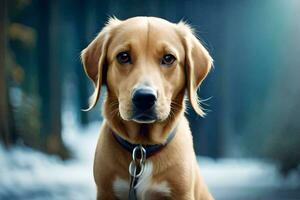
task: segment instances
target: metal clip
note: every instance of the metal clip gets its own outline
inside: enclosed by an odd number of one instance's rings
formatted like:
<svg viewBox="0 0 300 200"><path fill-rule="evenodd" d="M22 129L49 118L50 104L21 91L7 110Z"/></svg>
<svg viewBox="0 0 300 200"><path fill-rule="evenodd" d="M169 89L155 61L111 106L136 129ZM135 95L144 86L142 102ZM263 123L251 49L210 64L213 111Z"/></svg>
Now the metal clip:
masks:
<svg viewBox="0 0 300 200"><path fill-rule="evenodd" d="M135 191L135 188L139 177L143 174L144 170L145 163L146 159L146 152L145 148L141 145L134 147L132 154L132 160L129 165L130 182L130 186L128 199L131 200L135 200L137 199Z"/></svg>
<svg viewBox="0 0 300 200"><path fill-rule="evenodd" d="M141 146L143 145L138 145L140 146L135 147L132 153L132 159L133 159L130 163L129 168L129 172L132 177L137 178L141 176L144 170L144 165L146 158L146 150Z"/></svg>

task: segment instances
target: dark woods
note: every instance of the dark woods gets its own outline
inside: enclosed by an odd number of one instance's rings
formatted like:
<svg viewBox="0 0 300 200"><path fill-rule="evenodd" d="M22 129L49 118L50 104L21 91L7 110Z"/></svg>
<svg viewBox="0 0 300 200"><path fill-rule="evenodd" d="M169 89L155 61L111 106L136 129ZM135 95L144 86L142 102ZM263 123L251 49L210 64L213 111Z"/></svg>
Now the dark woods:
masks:
<svg viewBox="0 0 300 200"><path fill-rule="evenodd" d="M298 122L300 89L299 84L299 55L300 50L299 31L299 5L293 1L246 1L141 1L134 0L126 1L120 0L116 1L78 0L74 1L2 0L0 8L0 137L4 146L25 145L52 154L56 154L65 159L70 157L71 153L65 145L62 139L63 120L66 109L71 111L79 125L86 126L89 122L100 119L100 106L88 113L80 110L87 107L92 85L86 77L80 62L80 52L97 34L109 16L114 15L121 19L139 15L157 16L176 22L182 19L192 24L208 48L215 61L213 69L199 91L202 100L209 99L202 102L208 114L205 119L198 117L189 106L187 115L192 125L196 154L217 158L227 156L239 157L244 156L268 158L280 161L282 172L287 172L297 166L300 161L298 147L300 143L300 126Z"/></svg>

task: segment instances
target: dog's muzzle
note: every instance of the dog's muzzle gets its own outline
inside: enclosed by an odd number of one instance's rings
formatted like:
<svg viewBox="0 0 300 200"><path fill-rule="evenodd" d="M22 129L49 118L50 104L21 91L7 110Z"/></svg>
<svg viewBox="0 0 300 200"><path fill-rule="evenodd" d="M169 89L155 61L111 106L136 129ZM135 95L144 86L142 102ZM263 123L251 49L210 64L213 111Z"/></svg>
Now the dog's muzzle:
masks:
<svg viewBox="0 0 300 200"><path fill-rule="evenodd" d="M157 101L157 92L152 87L148 86L141 86L133 90L132 96L132 100L133 112L132 120L141 123L150 123L154 122L157 118L155 109L155 105Z"/></svg>

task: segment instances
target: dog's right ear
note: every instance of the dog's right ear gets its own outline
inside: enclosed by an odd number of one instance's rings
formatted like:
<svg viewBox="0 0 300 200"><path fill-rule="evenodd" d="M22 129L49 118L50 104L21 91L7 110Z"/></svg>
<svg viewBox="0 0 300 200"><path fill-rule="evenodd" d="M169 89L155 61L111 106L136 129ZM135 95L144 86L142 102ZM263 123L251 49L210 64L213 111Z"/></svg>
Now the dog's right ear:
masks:
<svg viewBox="0 0 300 200"><path fill-rule="evenodd" d="M186 55L185 61L185 65L187 81L187 86L188 96L191 104L195 112L201 116L205 116L205 113L202 108L197 94L197 90L202 82L204 80L211 68L213 63L213 60L209 53L206 49L201 43L199 39L195 35L193 29L186 23L181 21L177 25L178 28L182 37Z"/></svg>
<svg viewBox="0 0 300 200"><path fill-rule="evenodd" d="M90 99L89 108L84 110L84 111L88 111L92 109L96 104L99 98L100 94L101 87L103 80L103 76L106 76L106 74L103 74L105 65L108 44L111 36L111 30L121 22L121 21L114 17L109 19L106 25L96 37L81 53L81 58L85 72L89 78L93 81L95 87L95 91L94 92Z"/></svg>

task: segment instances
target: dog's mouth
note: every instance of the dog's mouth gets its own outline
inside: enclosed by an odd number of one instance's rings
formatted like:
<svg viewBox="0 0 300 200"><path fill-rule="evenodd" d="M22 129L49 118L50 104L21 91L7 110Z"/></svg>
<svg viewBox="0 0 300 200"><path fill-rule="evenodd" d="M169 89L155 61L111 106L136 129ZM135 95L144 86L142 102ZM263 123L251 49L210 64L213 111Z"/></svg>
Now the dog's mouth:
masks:
<svg viewBox="0 0 300 200"><path fill-rule="evenodd" d="M135 112L133 116L132 117L132 121L134 121L138 123L155 123L153 122L157 121L157 117L155 113L153 112Z"/></svg>

